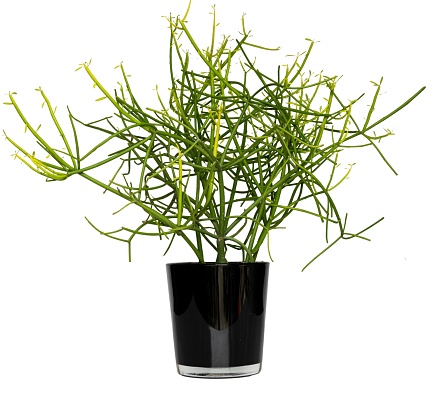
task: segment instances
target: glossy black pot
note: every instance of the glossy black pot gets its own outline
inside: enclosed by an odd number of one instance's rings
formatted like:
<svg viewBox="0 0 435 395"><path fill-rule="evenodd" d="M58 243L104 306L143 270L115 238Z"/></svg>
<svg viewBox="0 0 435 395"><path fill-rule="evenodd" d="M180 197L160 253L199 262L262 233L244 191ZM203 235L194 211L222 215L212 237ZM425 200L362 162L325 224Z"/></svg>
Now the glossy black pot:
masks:
<svg viewBox="0 0 435 395"><path fill-rule="evenodd" d="M193 377L240 377L260 373L262 360L269 262L257 262L255 263L229 263L225 264L207 263L176 263L167 265L167 270L177 368L181 375Z"/></svg>

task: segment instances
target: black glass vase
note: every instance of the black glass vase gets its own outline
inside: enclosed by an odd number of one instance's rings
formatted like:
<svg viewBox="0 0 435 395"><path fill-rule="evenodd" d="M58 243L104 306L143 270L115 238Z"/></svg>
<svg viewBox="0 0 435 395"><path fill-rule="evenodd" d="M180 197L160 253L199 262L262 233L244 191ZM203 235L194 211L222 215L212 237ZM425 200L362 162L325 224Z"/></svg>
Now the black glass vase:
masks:
<svg viewBox="0 0 435 395"><path fill-rule="evenodd" d="M249 376L260 372L262 361L269 262L245 263L234 263L225 264L209 263L175 263L167 265L167 270L176 361L179 374L184 376L217 378Z"/></svg>

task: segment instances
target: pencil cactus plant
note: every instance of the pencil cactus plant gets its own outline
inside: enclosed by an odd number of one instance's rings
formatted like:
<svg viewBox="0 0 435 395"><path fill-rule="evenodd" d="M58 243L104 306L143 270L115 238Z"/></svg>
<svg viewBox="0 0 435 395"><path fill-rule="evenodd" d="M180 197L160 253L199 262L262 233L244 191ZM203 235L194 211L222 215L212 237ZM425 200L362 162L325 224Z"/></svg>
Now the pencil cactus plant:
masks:
<svg viewBox="0 0 435 395"><path fill-rule="evenodd" d="M393 133L373 134L374 129L417 97L424 87L391 112L375 120L372 115L379 96L382 81L375 83L373 98L363 122L356 120L352 112L361 97L348 101L339 98L337 87L339 78L308 72L305 68L315 42L308 40L308 49L287 66L278 67L273 75L257 68L253 59L277 48L268 48L252 43L243 18L241 36L234 40L226 36L218 43L216 16L214 12L210 46L202 50L186 25L187 12L184 17L169 17L170 37L169 53L170 75L170 92L167 102L157 93L160 106L156 109L140 103L136 99L123 64L118 67L123 82L114 90L106 88L91 70L90 62L81 64L79 68L86 73L101 94L97 100L109 100L115 113L92 122L83 122L69 111L67 126L56 116L54 108L43 90L37 89L63 142L63 147L55 148L44 135L44 130L34 127L21 110L14 93L9 93L9 102L45 153L41 158L6 134L6 138L16 149L15 157L49 181L63 181L76 174L125 200L125 204L139 207L144 212L135 228L124 227L110 232L99 231L109 237L128 243L130 257L132 239L139 234L169 239L169 247L175 237L182 238L190 247L198 262L207 262L208 251L213 251L216 262L225 264L229 249L238 250L242 262L254 262L272 230L280 227L295 210L316 217L328 233L334 225L338 230L338 235L321 253L341 239L364 238L363 233L382 219L378 220L356 233L346 231L346 216L342 216L333 198L333 190L345 180L350 170L342 172L338 169L340 153L344 150L370 148L377 151L387 166L395 171L379 149L378 142ZM80 131L84 128L101 133L101 142L84 152ZM103 167L113 170L112 176L106 180L94 177L92 171ZM107 152L116 143L117 150Z"/></svg>

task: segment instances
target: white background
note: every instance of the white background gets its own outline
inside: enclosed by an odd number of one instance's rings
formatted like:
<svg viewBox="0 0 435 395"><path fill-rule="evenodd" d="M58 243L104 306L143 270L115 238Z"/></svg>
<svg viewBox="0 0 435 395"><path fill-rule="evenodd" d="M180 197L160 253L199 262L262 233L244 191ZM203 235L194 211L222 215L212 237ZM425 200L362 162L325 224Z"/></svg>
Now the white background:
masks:
<svg viewBox="0 0 435 395"><path fill-rule="evenodd" d="M285 55L306 50L306 37L318 40L308 68L344 76L340 83L344 98L353 99L363 92L374 93L370 81L384 76L383 94L374 117L395 108L425 84L428 89L405 110L384 124L397 134L381 143L384 151L400 175L396 178L377 156L365 150L337 197L356 231L384 215L386 219L370 232L371 242L357 241L342 242L301 274L302 266L323 247L322 231L314 221L295 216L286 229L271 235L274 262L271 267L263 370L260 375L242 379L213 381L189 379L176 375L164 263L194 259L181 244L163 258L164 244L155 239L139 239L133 246L133 263L127 263L127 246L99 235L85 223L85 215L108 231L119 225L111 214L123 204L78 177L59 183L47 183L10 157L14 150L1 136L0 145L0 395L57 394L140 394L157 393L202 394L243 393L326 394L406 394L433 395L435 391L435 286L433 183L433 150L435 146L433 111L435 102L433 41L435 30L429 0L352 2L344 1L269 1L216 0L218 18L222 23L222 31L237 36L243 11L256 42L284 47L276 62L285 62ZM184 13L186 2L167 0L156 2L78 0L64 3L46 0L0 1L0 94L16 90L18 99L36 125L42 117L41 100L33 89L42 86L61 113L67 104L83 119L92 120L101 107L84 71L73 73L79 63L93 59L94 72L109 86L115 87L118 76L113 68L122 61L132 76L132 83L145 99L154 103L154 86L166 87L168 32L163 15ZM212 1L194 0L189 24L206 41L210 31ZM20 141L24 138L23 127L9 106L0 106L0 127Z"/></svg>

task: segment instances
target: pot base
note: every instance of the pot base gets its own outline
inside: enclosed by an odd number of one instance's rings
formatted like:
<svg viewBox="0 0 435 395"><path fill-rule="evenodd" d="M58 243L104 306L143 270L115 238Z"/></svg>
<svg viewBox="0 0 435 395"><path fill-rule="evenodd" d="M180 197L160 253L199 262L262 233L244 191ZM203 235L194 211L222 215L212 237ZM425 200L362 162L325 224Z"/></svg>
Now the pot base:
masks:
<svg viewBox="0 0 435 395"><path fill-rule="evenodd" d="M256 364L249 365L230 367L214 367L210 368L200 367L188 366L177 364L177 369L179 374L183 376L199 378L231 378L248 376L258 374L261 369L261 362Z"/></svg>

